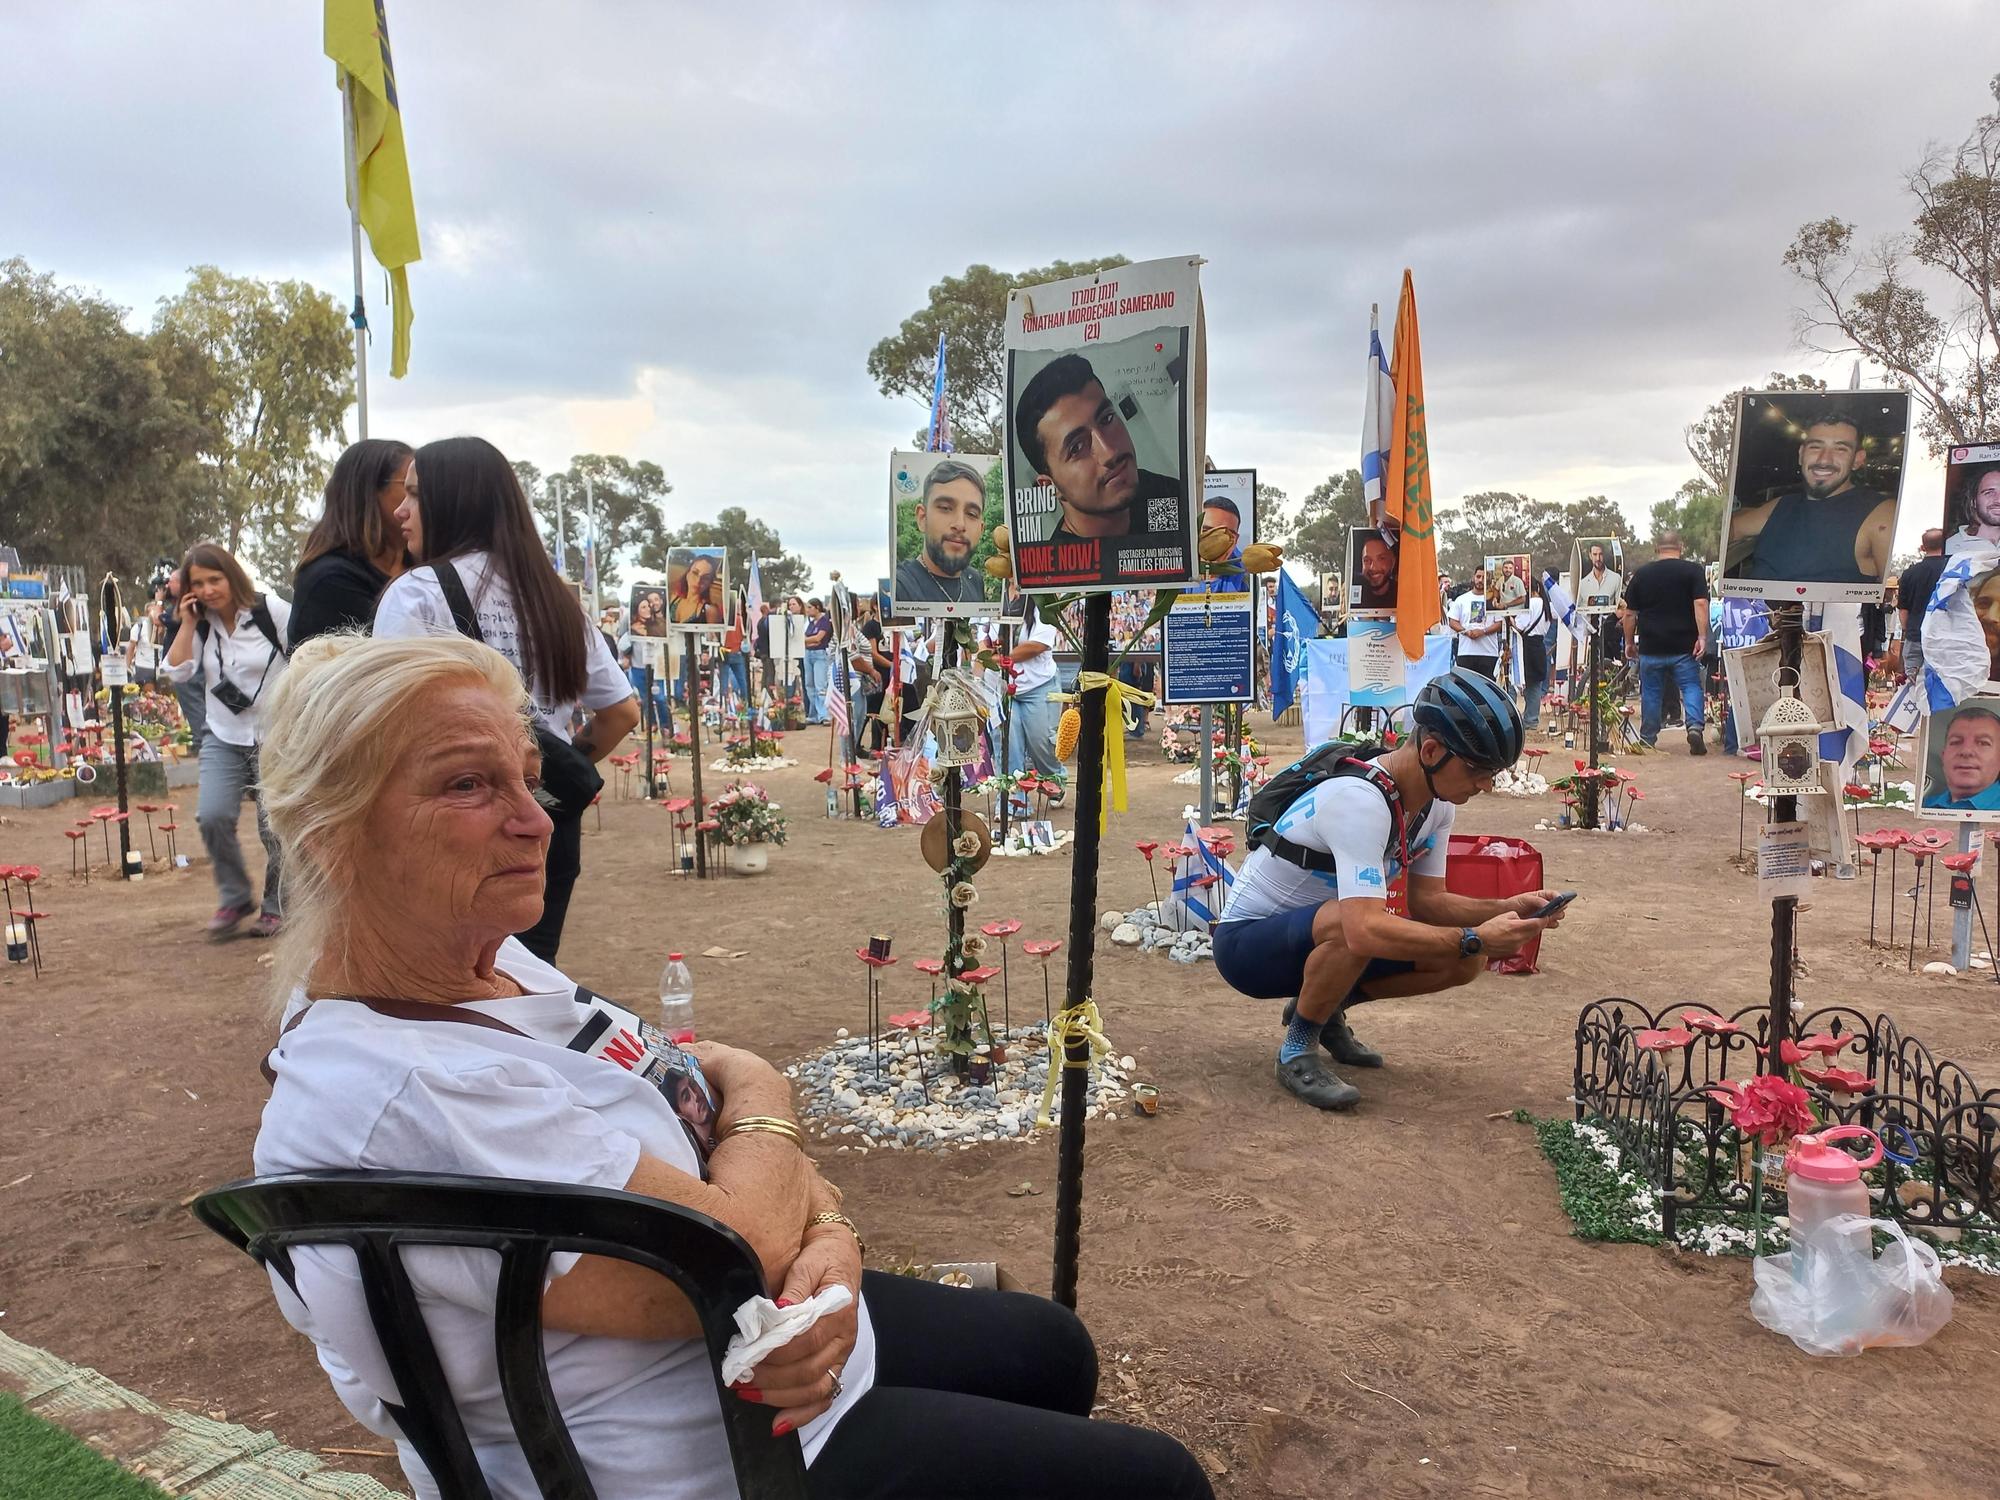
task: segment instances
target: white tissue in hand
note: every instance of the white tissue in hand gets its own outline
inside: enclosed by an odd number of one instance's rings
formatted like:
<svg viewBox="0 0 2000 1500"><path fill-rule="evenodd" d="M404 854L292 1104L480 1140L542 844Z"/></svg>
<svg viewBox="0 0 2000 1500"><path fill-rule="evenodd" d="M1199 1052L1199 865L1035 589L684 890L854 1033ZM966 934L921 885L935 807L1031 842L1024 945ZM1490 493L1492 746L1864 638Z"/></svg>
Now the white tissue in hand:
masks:
<svg viewBox="0 0 2000 1500"><path fill-rule="evenodd" d="M854 1295L844 1286L831 1285L804 1301L782 1309L770 1298L758 1297L746 1301L733 1314L738 1328L726 1349L721 1372L725 1384L734 1385L772 1353L812 1327L820 1318L850 1306Z"/></svg>

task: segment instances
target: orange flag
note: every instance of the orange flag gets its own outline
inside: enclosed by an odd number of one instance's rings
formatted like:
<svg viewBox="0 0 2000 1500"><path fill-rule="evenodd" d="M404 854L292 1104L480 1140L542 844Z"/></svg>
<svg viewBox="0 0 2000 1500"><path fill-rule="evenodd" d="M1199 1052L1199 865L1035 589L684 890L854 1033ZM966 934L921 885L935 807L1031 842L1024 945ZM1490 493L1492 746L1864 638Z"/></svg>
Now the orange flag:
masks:
<svg viewBox="0 0 2000 1500"><path fill-rule="evenodd" d="M1409 661L1421 660L1425 652L1425 635L1442 621L1417 315L1411 272L1405 269L1394 332L1391 378L1397 396L1384 497L1385 518L1400 525L1396 619L1401 646Z"/></svg>

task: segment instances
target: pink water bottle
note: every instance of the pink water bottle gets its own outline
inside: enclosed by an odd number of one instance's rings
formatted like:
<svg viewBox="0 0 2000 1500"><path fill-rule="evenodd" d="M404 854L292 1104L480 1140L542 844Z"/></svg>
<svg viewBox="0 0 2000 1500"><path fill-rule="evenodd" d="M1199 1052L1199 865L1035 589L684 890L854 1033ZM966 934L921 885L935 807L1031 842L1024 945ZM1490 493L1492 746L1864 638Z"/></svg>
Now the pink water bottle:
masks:
<svg viewBox="0 0 2000 1500"><path fill-rule="evenodd" d="M1795 1137L1788 1154L1785 1188L1789 1210L1793 1278L1802 1285L1810 1285L1815 1242L1825 1243L1820 1227L1839 1215L1858 1215L1866 1219L1872 1212L1868 1190L1861 1180L1862 1172L1882 1160L1883 1150L1879 1137L1863 1126L1845 1125ZM1864 1138L1872 1143L1871 1155L1858 1159L1834 1144L1839 1140ZM1872 1257L1872 1244L1863 1244L1862 1251Z"/></svg>

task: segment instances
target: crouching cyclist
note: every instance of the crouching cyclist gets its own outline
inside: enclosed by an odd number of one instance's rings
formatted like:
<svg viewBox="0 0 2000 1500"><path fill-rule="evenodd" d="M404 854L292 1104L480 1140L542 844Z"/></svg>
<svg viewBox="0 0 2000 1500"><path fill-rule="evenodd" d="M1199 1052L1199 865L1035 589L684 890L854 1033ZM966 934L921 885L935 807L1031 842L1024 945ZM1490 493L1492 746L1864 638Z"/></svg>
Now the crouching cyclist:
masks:
<svg viewBox="0 0 2000 1500"><path fill-rule="evenodd" d="M1446 891L1447 848L1456 808L1491 787L1495 774L1518 760L1524 739L1523 722L1511 699L1491 680L1456 669L1425 685L1413 706L1411 733L1394 749L1338 742L1319 746L1260 790L1248 811L1246 841L1252 847L1214 936L1216 970L1232 988L1255 999L1290 997L1276 1071L1281 1086L1317 1109L1345 1110L1357 1103L1361 1093L1326 1066L1319 1049L1349 1067L1381 1067L1383 1057L1354 1038L1344 1012L1360 1002L1429 994L1471 983L1489 958L1512 956L1559 918L1534 919L1555 894L1544 890L1498 900L1473 899ZM1391 886L1407 870L1407 914L1391 904Z"/></svg>

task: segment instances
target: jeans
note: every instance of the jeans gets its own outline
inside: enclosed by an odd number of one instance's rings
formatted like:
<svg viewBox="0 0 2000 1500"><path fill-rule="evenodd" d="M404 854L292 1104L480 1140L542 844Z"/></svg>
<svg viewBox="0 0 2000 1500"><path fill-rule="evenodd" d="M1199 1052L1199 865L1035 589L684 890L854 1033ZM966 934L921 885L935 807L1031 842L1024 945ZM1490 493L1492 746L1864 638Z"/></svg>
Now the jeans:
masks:
<svg viewBox="0 0 2000 1500"><path fill-rule="evenodd" d="M1904 674L1906 679L1921 685L1923 680L1924 654L1920 639L1914 635L1907 635L1901 644L1901 660Z"/></svg>
<svg viewBox="0 0 2000 1500"><path fill-rule="evenodd" d="M1058 776L1064 773L1055 752L1056 711L1050 696L1058 684L1053 678L1038 687L1016 693L1011 702L1008 722L1009 768L1016 775L1032 766L1039 775ZM1115 732L1116 726L1107 726L1107 730Z"/></svg>
<svg viewBox="0 0 2000 1500"><path fill-rule="evenodd" d="M199 760L197 826L212 866L221 908L248 907L252 901L252 890L237 830L243 797L256 789L258 747L233 745L213 735L205 735ZM261 911L273 917L281 915L280 884L281 869L280 850L258 801L257 826L267 857Z"/></svg>
<svg viewBox="0 0 2000 1500"><path fill-rule="evenodd" d="M737 705L747 705L749 698L747 662L743 652L726 653L721 660L721 674L725 698L733 690Z"/></svg>
<svg viewBox="0 0 2000 1500"><path fill-rule="evenodd" d="M826 718L826 694L830 679L829 654L824 647L806 650L804 661L804 685L806 700L806 717L810 723L823 723Z"/></svg>
<svg viewBox="0 0 2000 1500"><path fill-rule="evenodd" d="M1650 746L1656 740L1663 716L1668 679L1677 684L1685 728L1690 736L1700 734L1704 727L1702 669L1701 661L1690 654L1656 656L1640 653L1639 658L1641 701L1641 739Z"/></svg>
<svg viewBox="0 0 2000 1500"><path fill-rule="evenodd" d="M1539 727L1539 715L1541 703L1547 686L1545 679L1537 679L1524 683L1524 700L1523 715L1525 726L1531 729Z"/></svg>
<svg viewBox="0 0 2000 1500"><path fill-rule="evenodd" d="M674 719L665 683L656 675L653 682L653 721L657 729L669 737L673 734ZM629 668L627 675L641 700L642 720L639 732L643 732L643 715L645 708L645 670L641 668Z"/></svg>
<svg viewBox="0 0 2000 1500"><path fill-rule="evenodd" d="M1089 1335L1076 1315L1043 1298L1017 1293L947 1288L925 1280L865 1270L861 1288L878 1344L874 1384L838 1422L806 1475L810 1500L937 1500L1017 1500L1028 1496L1089 1495L1095 1500L1212 1500L1213 1491L1201 1466L1178 1441L1154 1430L1088 1417L1097 1389L1098 1360Z"/></svg>

